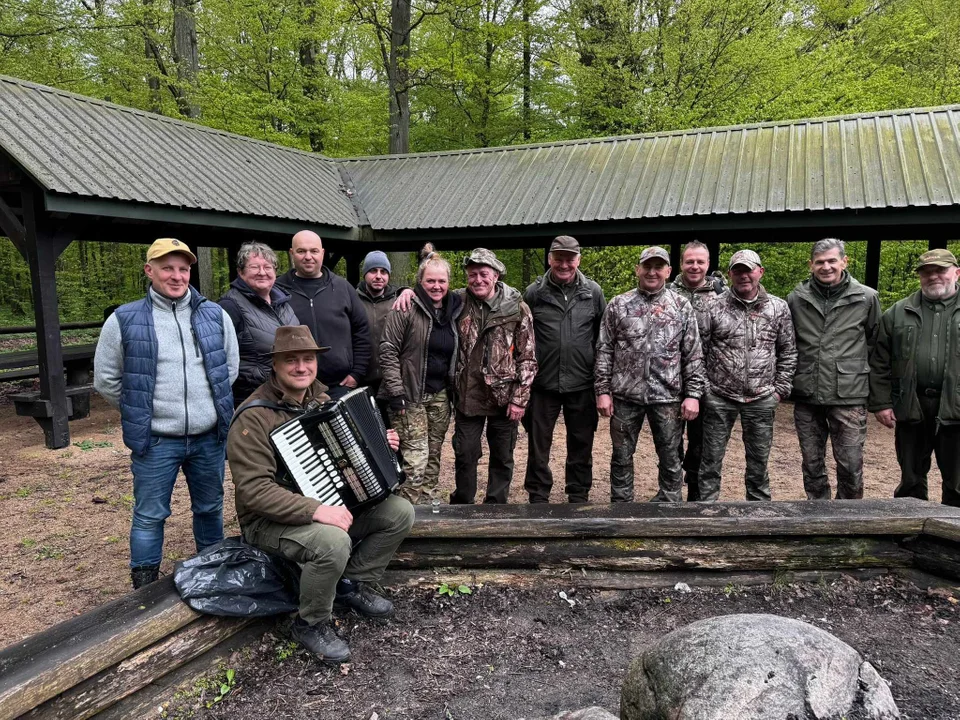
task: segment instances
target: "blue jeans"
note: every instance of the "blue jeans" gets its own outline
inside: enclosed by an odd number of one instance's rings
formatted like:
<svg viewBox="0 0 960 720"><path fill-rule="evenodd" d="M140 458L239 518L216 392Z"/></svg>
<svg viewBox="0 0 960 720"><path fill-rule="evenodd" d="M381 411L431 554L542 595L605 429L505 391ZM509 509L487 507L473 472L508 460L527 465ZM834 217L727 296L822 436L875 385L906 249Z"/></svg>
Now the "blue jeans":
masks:
<svg viewBox="0 0 960 720"><path fill-rule="evenodd" d="M134 483L134 511L130 537L131 567L158 565L161 563L165 520L170 514L172 492L178 473L182 468L190 493L195 543L198 551L223 539L223 498L225 443L218 441L217 430L202 434L183 437L153 436L147 453L141 457L133 453L131 467Z"/></svg>

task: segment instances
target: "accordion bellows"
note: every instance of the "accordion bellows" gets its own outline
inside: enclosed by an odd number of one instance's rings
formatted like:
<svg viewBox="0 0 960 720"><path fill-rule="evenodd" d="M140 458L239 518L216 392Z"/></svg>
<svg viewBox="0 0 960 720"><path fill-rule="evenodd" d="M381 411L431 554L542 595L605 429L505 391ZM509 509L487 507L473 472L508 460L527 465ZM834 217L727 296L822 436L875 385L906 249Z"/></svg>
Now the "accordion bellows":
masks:
<svg viewBox="0 0 960 720"><path fill-rule="evenodd" d="M385 498L405 479L397 457L387 443L385 425L368 388L357 388L339 399L327 403L276 428L270 435L271 442L287 471L305 496L313 498L325 505L344 505L355 514L377 504Z"/></svg>

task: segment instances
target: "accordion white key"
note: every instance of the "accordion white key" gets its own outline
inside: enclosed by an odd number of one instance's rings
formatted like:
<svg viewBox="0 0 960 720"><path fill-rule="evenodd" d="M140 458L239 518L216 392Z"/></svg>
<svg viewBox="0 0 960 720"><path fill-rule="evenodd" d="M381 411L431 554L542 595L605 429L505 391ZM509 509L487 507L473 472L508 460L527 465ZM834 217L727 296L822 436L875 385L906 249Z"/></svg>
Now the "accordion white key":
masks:
<svg viewBox="0 0 960 720"><path fill-rule="evenodd" d="M318 409L293 419L275 429L269 437L286 470L304 495L315 499L326 505L343 505L356 514L379 503L391 493L405 478L397 456L389 446L385 436L386 429L379 411L367 388L358 388L337 400L326 403Z"/></svg>

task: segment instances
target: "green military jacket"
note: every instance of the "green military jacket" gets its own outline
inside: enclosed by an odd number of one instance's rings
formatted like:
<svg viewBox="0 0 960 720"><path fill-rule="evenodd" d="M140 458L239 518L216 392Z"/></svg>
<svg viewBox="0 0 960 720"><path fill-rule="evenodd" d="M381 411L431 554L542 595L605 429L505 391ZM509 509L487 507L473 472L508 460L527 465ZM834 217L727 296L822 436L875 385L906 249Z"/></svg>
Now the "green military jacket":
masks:
<svg viewBox="0 0 960 720"><path fill-rule="evenodd" d="M803 403L830 406L865 405L869 395L869 353L875 342L879 326L881 311L876 291L859 283L851 277L846 287L825 312L822 299L810 278L798 284L787 298L794 326L798 353L797 369L793 382L793 399Z"/></svg>
<svg viewBox="0 0 960 720"><path fill-rule="evenodd" d="M916 369L916 357L923 355L919 345L921 334L921 291L917 292L896 303L883 314L876 343L870 356L870 384L869 410L874 412L892 408L898 422L916 422L924 419L917 396ZM960 302L956 302L952 311L950 320L947 324L946 353L947 361L944 374L938 421L947 424L960 423Z"/></svg>

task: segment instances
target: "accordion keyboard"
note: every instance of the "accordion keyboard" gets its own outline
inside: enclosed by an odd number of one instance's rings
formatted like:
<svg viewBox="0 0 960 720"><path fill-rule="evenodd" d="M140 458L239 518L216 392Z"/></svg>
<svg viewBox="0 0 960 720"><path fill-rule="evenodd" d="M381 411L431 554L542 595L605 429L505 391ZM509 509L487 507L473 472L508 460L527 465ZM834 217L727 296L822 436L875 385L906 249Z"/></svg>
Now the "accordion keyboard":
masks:
<svg viewBox="0 0 960 720"><path fill-rule="evenodd" d="M296 479L304 495L317 500L323 504L332 506L345 505L338 490L344 485L330 453L324 447L314 448L302 425L298 421L287 425L280 431L272 435L272 439L278 452L292 474Z"/></svg>

